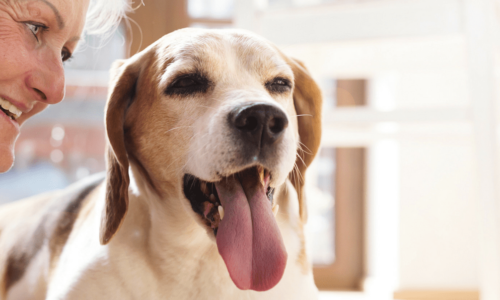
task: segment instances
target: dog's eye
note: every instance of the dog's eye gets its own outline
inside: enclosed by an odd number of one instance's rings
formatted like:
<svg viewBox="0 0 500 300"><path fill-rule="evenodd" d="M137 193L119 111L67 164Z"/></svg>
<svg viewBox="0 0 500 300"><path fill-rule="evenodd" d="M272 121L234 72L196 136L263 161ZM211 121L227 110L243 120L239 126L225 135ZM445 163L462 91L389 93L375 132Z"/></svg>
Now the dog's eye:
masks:
<svg viewBox="0 0 500 300"><path fill-rule="evenodd" d="M290 80L284 78L278 77L270 81L265 84L267 89L272 93L282 93L290 91L292 86Z"/></svg>
<svg viewBox="0 0 500 300"><path fill-rule="evenodd" d="M173 82L167 89L165 92L168 95L187 95L196 93L201 92L206 92L209 86L209 82L207 78L199 74L190 74L181 76L175 80Z"/></svg>
<svg viewBox="0 0 500 300"><path fill-rule="evenodd" d="M179 87L183 88L191 86L196 85L196 82L191 78L184 78L177 81L174 86L179 88Z"/></svg>

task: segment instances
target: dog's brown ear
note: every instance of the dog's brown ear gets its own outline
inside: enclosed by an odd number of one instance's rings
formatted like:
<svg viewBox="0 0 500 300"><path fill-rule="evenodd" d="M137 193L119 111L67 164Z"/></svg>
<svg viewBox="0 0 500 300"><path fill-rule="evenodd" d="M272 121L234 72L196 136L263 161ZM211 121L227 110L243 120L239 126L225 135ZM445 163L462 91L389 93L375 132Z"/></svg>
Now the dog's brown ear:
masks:
<svg viewBox="0 0 500 300"><path fill-rule="evenodd" d="M297 192L299 201L300 217L303 222L307 222L307 209L304 191L305 175L306 170L312 162L319 149L321 137L322 97L321 90L308 72L303 63L295 59L288 58L288 63L291 67L293 71L295 79L295 84L293 96L295 109L297 114L298 128L300 140L300 146L297 154L296 169L291 173L289 177Z"/></svg>
<svg viewBox="0 0 500 300"><path fill-rule="evenodd" d="M110 89L105 111L105 124L108 141L106 152L107 152L107 173L106 182L105 205L101 216L100 233L100 243L103 245L108 243L121 225L128 208L128 199L129 177L128 173L129 163L127 152L125 146L124 126L126 111L129 103L134 96L136 83L138 78L139 70L138 66L131 64L127 64L127 61L119 60L112 65Z"/></svg>

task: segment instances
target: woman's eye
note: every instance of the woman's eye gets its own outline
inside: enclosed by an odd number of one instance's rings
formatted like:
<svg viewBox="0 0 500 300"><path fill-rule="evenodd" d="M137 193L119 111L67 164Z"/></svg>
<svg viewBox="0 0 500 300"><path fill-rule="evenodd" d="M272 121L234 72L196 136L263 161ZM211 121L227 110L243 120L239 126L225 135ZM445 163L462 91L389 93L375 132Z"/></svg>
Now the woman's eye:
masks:
<svg viewBox="0 0 500 300"><path fill-rule="evenodd" d="M40 31L49 28L46 26L41 24L27 23L26 24L28 28L32 33L37 40L38 42L38 35L40 32Z"/></svg>
<svg viewBox="0 0 500 300"><path fill-rule="evenodd" d="M32 33L36 36L41 28L40 26L31 24L27 24L28 28L32 31Z"/></svg>
<svg viewBox="0 0 500 300"><path fill-rule="evenodd" d="M61 58L63 62L64 62L70 59L72 56L71 52L66 48L63 48L61 52Z"/></svg>

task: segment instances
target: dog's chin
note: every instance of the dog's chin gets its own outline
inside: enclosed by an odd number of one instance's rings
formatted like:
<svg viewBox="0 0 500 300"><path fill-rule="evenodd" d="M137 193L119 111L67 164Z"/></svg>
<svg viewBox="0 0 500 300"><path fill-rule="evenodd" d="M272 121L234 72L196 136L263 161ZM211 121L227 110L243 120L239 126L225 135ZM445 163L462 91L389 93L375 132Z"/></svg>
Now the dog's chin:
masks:
<svg viewBox="0 0 500 300"><path fill-rule="evenodd" d="M221 179L215 182L206 181L199 178L194 175L186 173L183 178L183 191L186 198L189 202L191 207L198 217L198 221L206 227L210 237L215 238L221 221L224 216L224 208L219 197L216 185L228 181L228 178L233 178L240 180L243 173L251 172L257 174L262 184L266 191L266 196L272 207L275 188L272 186L272 173L268 170L261 166L254 166L226 176L220 176Z"/></svg>

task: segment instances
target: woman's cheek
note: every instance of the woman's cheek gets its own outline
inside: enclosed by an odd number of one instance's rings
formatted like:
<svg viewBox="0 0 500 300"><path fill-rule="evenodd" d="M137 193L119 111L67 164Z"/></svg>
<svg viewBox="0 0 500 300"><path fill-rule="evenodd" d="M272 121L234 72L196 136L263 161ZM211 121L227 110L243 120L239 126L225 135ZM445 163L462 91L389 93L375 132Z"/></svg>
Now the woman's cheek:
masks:
<svg viewBox="0 0 500 300"><path fill-rule="evenodd" d="M34 59L32 51L29 50L30 46L22 36L10 36L7 34L3 35L0 31L0 43L3 47L0 47L0 68L3 72L0 72L0 80L14 80L29 70L28 66Z"/></svg>

